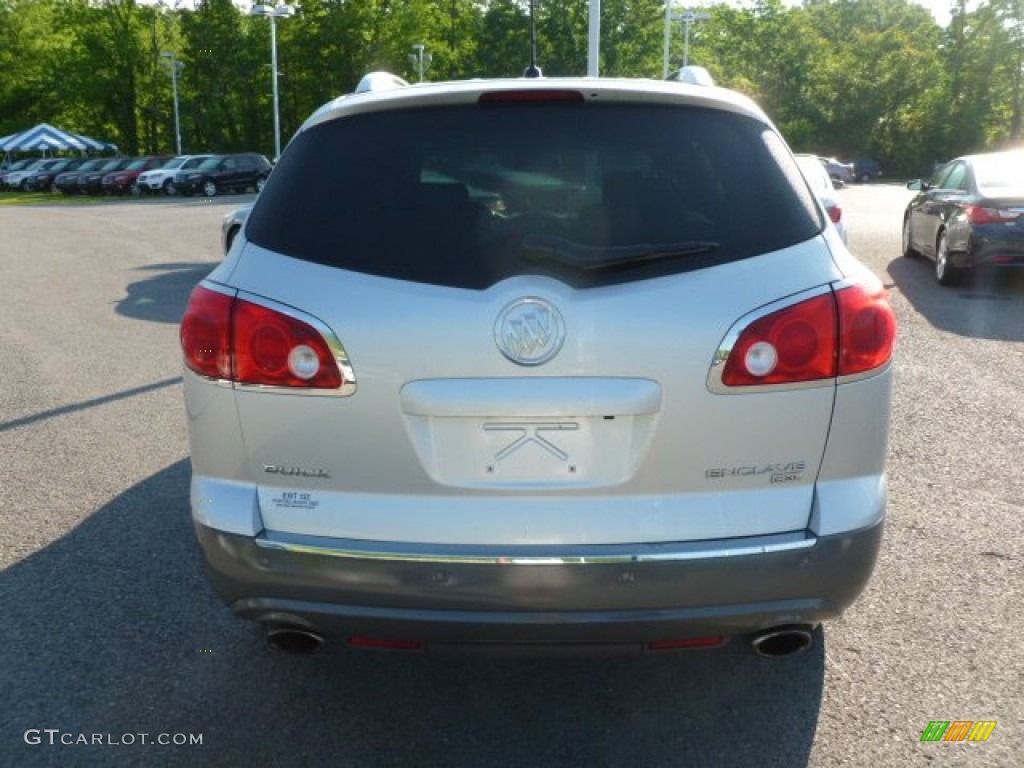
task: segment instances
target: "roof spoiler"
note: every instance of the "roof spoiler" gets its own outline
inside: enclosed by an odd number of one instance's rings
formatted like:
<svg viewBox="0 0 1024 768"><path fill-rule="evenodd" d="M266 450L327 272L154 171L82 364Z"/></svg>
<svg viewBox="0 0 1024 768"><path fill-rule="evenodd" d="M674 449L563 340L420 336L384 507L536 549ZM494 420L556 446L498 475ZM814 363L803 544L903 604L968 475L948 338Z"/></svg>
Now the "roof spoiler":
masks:
<svg viewBox="0 0 1024 768"><path fill-rule="evenodd" d="M384 71L375 71L367 74L360 80L354 92L357 94L393 90L410 85L407 81L391 73Z"/></svg>

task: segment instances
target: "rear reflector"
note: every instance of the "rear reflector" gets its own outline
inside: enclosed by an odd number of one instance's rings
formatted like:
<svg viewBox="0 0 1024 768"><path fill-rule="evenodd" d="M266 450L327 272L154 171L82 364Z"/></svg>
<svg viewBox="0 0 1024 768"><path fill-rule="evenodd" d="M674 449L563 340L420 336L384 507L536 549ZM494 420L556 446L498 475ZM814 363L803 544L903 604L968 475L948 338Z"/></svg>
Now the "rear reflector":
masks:
<svg viewBox="0 0 1024 768"><path fill-rule="evenodd" d="M186 365L195 372L208 377L248 384L296 388L339 389L345 382L334 354L321 332L299 318L257 303L211 290L200 285L193 292L182 321L180 336Z"/></svg>
<svg viewBox="0 0 1024 768"><path fill-rule="evenodd" d="M741 331L727 358L722 375L722 384L727 387L741 387L801 383L859 374L884 366L891 358L896 332L895 316L888 304L883 287L858 283L783 308L753 321Z"/></svg>
<svg viewBox="0 0 1024 768"><path fill-rule="evenodd" d="M401 640L363 636L350 636L347 640L348 644L353 647L366 649L416 651L422 650L424 644L420 641L412 640Z"/></svg>
<svg viewBox="0 0 1024 768"><path fill-rule="evenodd" d="M720 647L726 643L728 637L721 635L714 635L698 637L655 641L648 643L648 649L652 651L661 651Z"/></svg>

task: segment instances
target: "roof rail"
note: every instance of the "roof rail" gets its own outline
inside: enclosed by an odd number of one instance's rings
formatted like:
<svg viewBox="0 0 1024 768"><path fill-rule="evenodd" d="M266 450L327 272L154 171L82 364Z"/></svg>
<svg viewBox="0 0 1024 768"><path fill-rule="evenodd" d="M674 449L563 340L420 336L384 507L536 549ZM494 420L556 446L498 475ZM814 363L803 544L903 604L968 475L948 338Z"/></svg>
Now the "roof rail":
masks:
<svg viewBox="0 0 1024 768"><path fill-rule="evenodd" d="M668 80L681 82L693 85L712 86L715 84L712 77L706 68L694 65L687 65L669 75Z"/></svg>
<svg viewBox="0 0 1024 768"><path fill-rule="evenodd" d="M410 84L403 79L391 73L384 71L375 71L367 74L362 78L355 89L355 94L391 90L407 86Z"/></svg>

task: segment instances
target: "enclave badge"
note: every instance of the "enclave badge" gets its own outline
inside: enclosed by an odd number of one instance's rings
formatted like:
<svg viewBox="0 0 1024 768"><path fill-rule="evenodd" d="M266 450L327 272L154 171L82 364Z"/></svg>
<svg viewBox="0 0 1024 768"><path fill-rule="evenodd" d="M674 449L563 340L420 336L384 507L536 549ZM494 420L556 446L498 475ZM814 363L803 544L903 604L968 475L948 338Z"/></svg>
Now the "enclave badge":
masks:
<svg viewBox="0 0 1024 768"><path fill-rule="evenodd" d="M511 302L499 313L494 330L496 345L504 356L517 364L530 366L542 364L553 358L560 350L565 338L565 327L561 314L549 301L535 297L527 297Z"/></svg>

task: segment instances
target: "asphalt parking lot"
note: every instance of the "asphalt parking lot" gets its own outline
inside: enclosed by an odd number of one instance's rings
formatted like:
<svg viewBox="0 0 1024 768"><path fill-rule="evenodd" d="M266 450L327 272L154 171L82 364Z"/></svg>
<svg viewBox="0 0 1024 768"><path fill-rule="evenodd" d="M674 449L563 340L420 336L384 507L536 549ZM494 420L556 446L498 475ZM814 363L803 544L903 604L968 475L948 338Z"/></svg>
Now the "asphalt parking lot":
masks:
<svg viewBox="0 0 1024 768"><path fill-rule="evenodd" d="M1024 764L1024 566L1024 396L1024 276L948 289L937 286L926 262L899 257L900 217L909 193L899 186L867 185L841 191L852 247L889 286L900 324L890 460L890 507L883 552L869 588L847 615L818 631L814 647L801 657L761 660L739 641L720 650L630 659L499 659L350 654L334 646L311 658L270 654L256 629L234 618L207 587L188 518L188 465L176 325L192 286L220 260L220 216L250 196L115 202L101 205L0 207L0 569L1 766L189 765L480 766L863 766L946 765L1015 766ZM921 743L921 733L935 720L997 721L986 743Z"/></svg>

